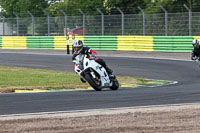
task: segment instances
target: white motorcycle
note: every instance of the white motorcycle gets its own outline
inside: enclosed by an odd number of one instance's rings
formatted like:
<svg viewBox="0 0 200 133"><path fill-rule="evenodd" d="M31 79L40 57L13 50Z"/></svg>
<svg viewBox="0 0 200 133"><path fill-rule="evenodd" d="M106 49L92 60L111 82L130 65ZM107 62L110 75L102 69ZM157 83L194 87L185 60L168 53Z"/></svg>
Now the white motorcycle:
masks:
<svg viewBox="0 0 200 133"><path fill-rule="evenodd" d="M94 60L89 60L91 59L87 58L87 55L81 54L80 54L76 56L75 68L75 72L78 73L83 81L87 81L96 91L101 91L103 87L104 88L110 88L112 90L117 90L119 88L119 84L115 76L111 78L108 75L108 74L103 66L98 63Z"/></svg>

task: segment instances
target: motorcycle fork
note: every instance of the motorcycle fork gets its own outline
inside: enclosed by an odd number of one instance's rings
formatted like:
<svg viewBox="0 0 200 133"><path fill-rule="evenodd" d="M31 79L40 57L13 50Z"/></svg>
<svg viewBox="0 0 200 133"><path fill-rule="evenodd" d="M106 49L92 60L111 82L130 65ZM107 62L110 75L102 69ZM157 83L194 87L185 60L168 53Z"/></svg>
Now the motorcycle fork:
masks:
<svg viewBox="0 0 200 133"><path fill-rule="evenodd" d="M97 73L92 69L90 67L90 73L93 79L94 80L98 83L100 83L101 79L99 78L101 77L97 75L99 74L95 74Z"/></svg>

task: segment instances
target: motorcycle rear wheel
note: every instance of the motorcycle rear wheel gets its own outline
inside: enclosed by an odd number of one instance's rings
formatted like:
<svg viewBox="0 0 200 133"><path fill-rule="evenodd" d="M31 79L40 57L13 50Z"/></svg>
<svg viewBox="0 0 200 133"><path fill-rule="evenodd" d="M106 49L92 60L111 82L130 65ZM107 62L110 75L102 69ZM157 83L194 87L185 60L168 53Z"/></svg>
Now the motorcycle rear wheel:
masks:
<svg viewBox="0 0 200 133"><path fill-rule="evenodd" d="M86 74L85 77L89 84L97 91L101 91L102 89L101 85L97 85L93 79L92 79L90 74Z"/></svg>

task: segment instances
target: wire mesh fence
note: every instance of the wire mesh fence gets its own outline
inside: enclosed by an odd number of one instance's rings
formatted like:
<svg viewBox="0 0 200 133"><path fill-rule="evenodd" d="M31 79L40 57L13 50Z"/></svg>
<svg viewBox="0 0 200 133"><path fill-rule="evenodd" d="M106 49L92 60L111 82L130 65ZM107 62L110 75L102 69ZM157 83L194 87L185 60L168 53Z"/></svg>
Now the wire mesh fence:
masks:
<svg viewBox="0 0 200 133"><path fill-rule="evenodd" d="M181 13L170 13L148 14L124 14L124 16L121 15L123 14L111 15L84 16L67 16L49 17L51 16L43 17L36 17L18 18L20 17L14 18L8 18L0 17L0 35L11 36L62 36L66 34L66 33L80 35L98 36L100 35L104 36L115 35L133 35L156 36L198 36L200 28L200 12L183 12Z"/></svg>

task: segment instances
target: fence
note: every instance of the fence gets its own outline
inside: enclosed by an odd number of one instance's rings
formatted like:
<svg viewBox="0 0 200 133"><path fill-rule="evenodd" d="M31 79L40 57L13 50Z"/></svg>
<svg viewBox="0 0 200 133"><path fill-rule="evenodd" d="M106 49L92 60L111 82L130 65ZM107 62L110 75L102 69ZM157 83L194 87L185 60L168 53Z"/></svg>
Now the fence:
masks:
<svg viewBox="0 0 200 133"><path fill-rule="evenodd" d="M115 50L122 51L145 51L166 52L191 52L193 48L192 45L192 40L195 39L200 39L200 36L76 36L76 39L80 39L84 41L84 45L89 47L95 50L112 50L117 51ZM0 49L47 49L66 50L67 48L66 41L67 37L65 36L39 36L17 37L9 37L5 36L1 37L0 35ZM72 37L70 35L69 42L71 44L72 44ZM70 44L70 49L72 49L72 45L71 46Z"/></svg>
<svg viewBox="0 0 200 133"><path fill-rule="evenodd" d="M125 14L119 9L122 14L112 15L105 15L99 10L98 10L101 15L93 16L86 16L82 11L82 16L67 16L63 11L63 16L55 17L50 16L46 13L47 17L34 17L29 11L30 17L26 18L19 18L16 14L16 18L6 18L0 15L0 35L15 36L63 36L67 29L77 35L102 36L114 36L123 35L127 36L131 35L154 36L198 36L200 29L200 12L191 12L191 10L187 8L186 12L178 13L168 13L163 7L163 13L157 14L147 14L140 8L143 14ZM78 33L77 29L81 30Z"/></svg>

